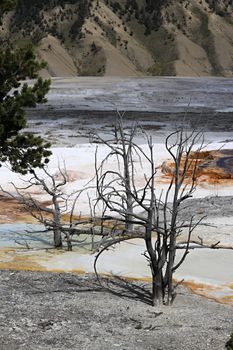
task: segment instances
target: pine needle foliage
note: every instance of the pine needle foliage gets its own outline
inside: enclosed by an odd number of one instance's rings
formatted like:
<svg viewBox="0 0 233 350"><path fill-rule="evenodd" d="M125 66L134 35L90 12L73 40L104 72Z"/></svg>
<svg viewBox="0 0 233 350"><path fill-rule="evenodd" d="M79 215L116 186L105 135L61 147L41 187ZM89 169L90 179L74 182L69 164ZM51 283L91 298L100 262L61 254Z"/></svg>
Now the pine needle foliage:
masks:
<svg viewBox="0 0 233 350"><path fill-rule="evenodd" d="M48 162L48 158L51 153L49 149L50 144L45 142L42 138L29 133L22 133L22 129L26 127L26 116L25 107L35 108L37 104L46 102L45 96L49 90L50 84L50 80L44 80L38 77L38 71L46 66L44 62L40 63L36 60L35 54L31 45L23 48L14 49L9 46L0 50L0 164L7 161L11 164L12 170L23 174L27 173L30 168L41 167ZM3 0L0 4L0 16L14 5L14 1ZM31 86L25 82L26 78L37 79Z"/></svg>

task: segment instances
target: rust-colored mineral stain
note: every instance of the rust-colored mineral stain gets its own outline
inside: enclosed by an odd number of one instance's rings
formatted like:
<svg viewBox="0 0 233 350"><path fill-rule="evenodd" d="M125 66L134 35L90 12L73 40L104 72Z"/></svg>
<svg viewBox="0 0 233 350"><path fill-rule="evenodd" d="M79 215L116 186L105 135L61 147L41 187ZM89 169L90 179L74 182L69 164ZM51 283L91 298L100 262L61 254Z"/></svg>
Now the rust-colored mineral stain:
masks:
<svg viewBox="0 0 233 350"><path fill-rule="evenodd" d="M225 296L220 299L222 302L222 303L232 305L233 307L233 295L231 296Z"/></svg>
<svg viewBox="0 0 233 350"><path fill-rule="evenodd" d="M186 173L186 178L187 180L192 176L195 166L196 168L195 175L196 179L199 184L208 183L212 185L218 184L223 185L233 185L233 149L228 149L226 150L214 150L199 152L193 152L190 157L189 162ZM166 183L169 182L174 172L174 162L171 160L167 160L162 163L161 168L162 174L164 175L161 181ZM181 167L180 171L182 172L184 165L184 158L181 162Z"/></svg>
<svg viewBox="0 0 233 350"><path fill-rule="evenodd" d="M17 200L10 197L0 195L0 224L22 223L27 224L37 224L38 222L24 207L24 206L17 201ZM63 214L62 217L63 222L65 223L69 222L70 218L69 214ZM52 201L45 201L40 203L43 206L48 207L52 205ZM74 215L73 218L75 220L84 221L88 218ZM44 218L50 219L51 215L49 214L43 213Z"/></svg>
<svg viewBox="0 0 233 350"><path fill-rule="evenodd" d="M191 281L183 281L182 284L183 285L193 290L201 290L199 291L204 290L213 291L217 289L221 289L219 286L219 288L215 286L208 284L202 283Z"/></svg>
<svg viewBox="0 0 233 350"><path fill-rule="evenodd" d="M34 218L27 212L25 210L22 205L19 204L16 199L15 199L0 195L0 224L2 224L20 222L31 224L36 222Z"/></svg>
<svg viewBox="0 0 233 350"><path fill-rule="evenodd" d="M35 261L35 257L29 254L26 254L26 252L22 251L25 254L18 254L16 249L8 248L4 248L0 250L0 269L15 270L36 271L46 271L46 269L40 265L40 264Z"/></svg>
<svg viewBox="0 0 233 350"><path fill-rule="evenodd" d="M220 292L224 289L220 286L213 286L209 284L200 283L191 281L183 281L182 284L183 285L189 289L194 293L198 295L202 296L206 298L222 304L227 304L233 306L233 292L232 295L222 296L221 297L213 296L213 293L218 291ZM229 288L230 285L225 286Z"/></svg>
<svg viewBox="0 0 233 350"><path fill-rule="evenodd" d="M49 251L42 250L37 252L31 252L30 250L22 249L6 248L2 248L0 251L0 269L9 270L29 271L46 272L63 273L65 272L81 274L85 274L85 271L81 269L72 269L69 271L64 271L63 269L49 268L49 261L52 256L56 255L60 255L68 251L53 249ZM48 261L48 267L45 267L40 264L40 261Z"/></svg>

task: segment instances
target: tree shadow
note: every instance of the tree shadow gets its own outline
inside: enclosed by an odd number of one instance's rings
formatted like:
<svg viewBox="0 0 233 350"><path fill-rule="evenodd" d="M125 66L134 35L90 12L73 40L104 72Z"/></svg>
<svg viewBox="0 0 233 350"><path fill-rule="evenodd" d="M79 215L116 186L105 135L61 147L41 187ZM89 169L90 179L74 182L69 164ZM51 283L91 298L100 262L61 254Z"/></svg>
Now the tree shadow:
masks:
<svg viewBox="0 0 233 350"><path fill-rule="evenodd" d="M148 287L150 287L149 283L144 283L140 281L135 281L115 275L111 275L111 277L101 277L101 286L106 290L122 298L137 300L142 302L148 305L152 305L152 294Z"/></svg>
<svg viewBox="0 0 233 350"><path fill-rule="evenodd" d="M149 289L150 285L149 283L144 283L140 281L134 281L115 275L111 275L107 277L99 276L96 278L92 275L87 277L83 276L77 276L71 275L69 276L63 276L56 280L54 284L50 285L46 284L46 286L42 287L41 284L37 286L32 281L27 283L27 287L31 286L29 291L27 288L27 294L35 294L58 293L66 293L70 294L75 293L98 292L102 293L107 292L122 298L133 300L137 300L142 302L148 305L152 305L151 293Z"/></svg>

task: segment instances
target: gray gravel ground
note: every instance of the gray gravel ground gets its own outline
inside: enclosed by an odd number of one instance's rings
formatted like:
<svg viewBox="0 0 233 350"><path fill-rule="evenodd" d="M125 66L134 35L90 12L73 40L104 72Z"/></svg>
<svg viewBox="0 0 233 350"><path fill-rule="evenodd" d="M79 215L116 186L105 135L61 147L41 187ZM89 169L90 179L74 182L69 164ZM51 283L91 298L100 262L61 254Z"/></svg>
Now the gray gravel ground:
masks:
<svg viewBox="0 0 233 350"><path fill-rule="evenodd" d="M181 286L178 290L178 294L173 305L169 307L163 306L158 308L150 306L150 286L137 282L127 282L113 277L108 285L116 292L112 293L100 287L92 275L83 275L46 273L19 271L0 271L0 291L1 295L0 316L0 349L5 350L36 349L96 349L107 350L114 349L181 350L219 350L224 349L225 344L233 330L233 308L229 306L220 304L193 294Z"/></svg>

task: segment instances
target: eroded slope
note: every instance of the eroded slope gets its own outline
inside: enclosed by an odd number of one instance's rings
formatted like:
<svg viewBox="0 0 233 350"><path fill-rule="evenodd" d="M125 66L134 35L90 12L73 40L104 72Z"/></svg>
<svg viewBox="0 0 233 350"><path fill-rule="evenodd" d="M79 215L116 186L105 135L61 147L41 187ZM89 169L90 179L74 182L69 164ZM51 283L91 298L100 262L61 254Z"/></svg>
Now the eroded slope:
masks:
<svg viewBox="0 0 233 350"><path fill-rule="evenodd" d="M53 1L37 0L32 3L25 0L20 0L15 10L4 18L0 36L2 45L10 39L14 45L22 45L31 41L37 48L39 57L47 60L49 76L101 75L114 76L114 75L133 76L146 74L153 75L204 76L218 75L227 76L233 76L233 26L232 3L228 0L179 0L154 1L144 0L57 0Z"/></svg>

